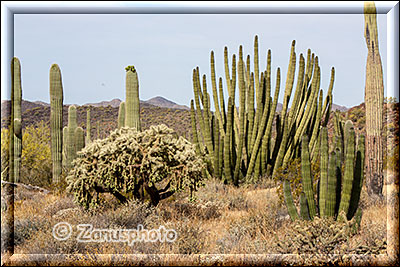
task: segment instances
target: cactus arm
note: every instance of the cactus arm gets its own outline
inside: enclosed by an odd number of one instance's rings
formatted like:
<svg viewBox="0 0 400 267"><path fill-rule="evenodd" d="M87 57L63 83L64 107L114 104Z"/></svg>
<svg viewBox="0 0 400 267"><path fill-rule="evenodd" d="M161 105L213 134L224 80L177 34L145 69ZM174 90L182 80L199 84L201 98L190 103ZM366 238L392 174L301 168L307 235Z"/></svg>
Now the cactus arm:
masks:
<svg viewBox="0 0 400 267"><path fill-rule="evenodd" d="M245 94L244 73L243 60L240 56L238 66L239 89L239 99L240 103L239 108L239 127L239 142L237 154L235 167L234 174L234 183L237 187L239 183L239 173L242 159L244 142L244 137L245 139L244 133L245 119L244 121L245 113Z"/></svg>
<svg viewBox="0 0 400 267"><path fill-rule="evenodd" d="M319 199L319 205L320 217L326 217L326 208L328 184L328 172L329 156L328 133L327 129L326 127L322 127L320 133L320 169L320 181L319 194L320 192Z"/></svg>
<svg viewBox="0 0 400 267"><path fill-rule="evenodd" d="M308 149L308 137L305 135L302 136L301 165L302 183L304 192L307 198L307 201L309 210L310 218L313 219L316 214L315 201L314 199L313 184L311 173L310 157Z"/></svg>
<svg viewBox="0 0 400 267"><path fill-rule="evenodd" d="M287 110L289 102L293 87L295 73L296 63L295 42L295 40L293 40L291 45L291 49L289 63L286 81L285 88L283 104L281 115L283 121L286 116ZM285 125L282 125L282 131L284 126Z"/></svg>
<svg viewBox="0 0 400 267"><path fill-rule="evenodd" d="M125 102L121 102L119 106L118 115L118 129L119 129L125 126Z"/></svg>
<svg viewBox="0 0 400 267"><path fill-rule="evenodd" d="M286 179L283 183L283 187L285 203L288 210L288 212L292 221L294 221L298 219L299 217L297 211L297 210L294 204L292 195L290 187L290 182L287 180Z"/></svg>
<svg viewBox="0 0 400 267"><path fill-rule="evenodd" d="M219 105L217 88L215 70L215 66L214 51L211 51L210 61L211 69L211 78L212 84L213 98L216 116L219 123L219 131L223 136L224 134L224 132L223 121ZM220 98L221 96L223 101L223 95L220 95Z"/></svg>
<svg viewBox="0 0 400 267"><path fill-rule="evenodd" d="M324 215L327 217L334 217L335 215L336 204L338 200L337 197L337 187L340 186L340 182L338 180L338 175L337 175L340 171L340 170L337 166L337 162L336 164L337 158L336 154L333 150L330 154L328 166L328 179L326 203Z"/></svg>
<svg viewBox="0 0 400 267"><path fill-rule="evenodd" d="M311 220L310 216L309 211L307 200L307 198L304 192L303 191L300 195L300 217L304 220Z"/></svg>
<svg viewBox="0 0 400 267"><path fill-rule="evenodd" d="M346 130L345 139L345 166L343 178L343 184L341 194L341 199L339 207L339 215L343 211L346 216L349 209L352 190L354 175L354 164L355 142L355 133L353 127L348 126ZM346 126L351 125L346 122Z"/></svg>
<svg viewBox="0 0 400 267"><path fill-rule="evenodd" d="M355 162L354 175L353 188L350 201L350 205L347 217L350 220L355 214L358 207L359 202L363 183L364 171L364 166L365 144L365 139L364 135L360 135L358 142L358 146L357 149Z"/></svg>

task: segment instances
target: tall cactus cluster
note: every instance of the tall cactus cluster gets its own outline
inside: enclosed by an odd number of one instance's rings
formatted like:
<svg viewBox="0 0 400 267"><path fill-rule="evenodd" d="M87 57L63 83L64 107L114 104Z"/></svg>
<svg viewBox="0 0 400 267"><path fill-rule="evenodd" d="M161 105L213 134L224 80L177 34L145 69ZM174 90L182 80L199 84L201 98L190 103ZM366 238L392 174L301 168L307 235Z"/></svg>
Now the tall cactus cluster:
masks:
<svg viewBox="0 0 400 267"><path fill-rule="evenodd" d="M14 57L11 63L12 86L11 91L11 117L10 126L9 159L9 181L14 182L18 182L20 179L21 159L22 149L22 130L21 107L22 96L21 75L21 67L20 62L18 58Z"/></svg>
<svg viewBox="0 0 400 267"><path fill-rule="evenodd" d="M317 198L313 188L313 178L311 175L310 165L309 140L306 135L302 135L301 150L301 165L302 185L303 191L300 197L300 213L299 215L294 204L289 181L285 180L283 184L285 202L290 216L293 221L300 218L304 220L311 220L318 215L322 218L330 217L339 220L345 219L350 220L355 216L359 221L361 217L361 211L358 207L363 180L363 172L365 149L365 139L363 135L359 135L357 141L352 121L346 121L343 130L344 135L336 136L334 144L334 149L329 153L328 131L326 127L322 127L320 133L320 168L321 170Z"/></svg>
<svg viewBox="0 0 400 267"><path fill-rule="evenodd" d="M228 94L228 103L224 101L223 78L219 77L217 86L214 57L215 52L211 51L211 80L213 100L215 112L211 112L211 97L207 90L206 74L200 78L199 68L193 69L193 82L194 98L191 102L191 112L193 139L198 153L206 156L208 174L222 179L237 185L242 181L256 179L262 174L273 174L279 167L287 165L291 159L296 157L299 150L301 136L305 134L310 138L309 148L314 159L318 153L318 139L321 126L326 126L332 103L332 95L334 76L334 67L331 71L331 77L327 95L323 102L323 92L320 88L320 69L317 56L308 49L307 58L300 54L298 66L297 84L290 109L289 104L293 89L295 78L296 62L295 41L292 42L284 94L283 107L280 113L276 112L280 89L281 77L280 68L277 68L274 94L272 94L271 50L268 51L266 70L260 71L259 65L258 36L254 37L254 67L251 71L250 54L244 59L242 46L239 47L238 57L233 53L230 69L228 58L228 47L224 48L225 81ZM236 108L236 101L235 97L236 87L239 91L239 108Z"/></svg>
<svg viewBox="0 0 400 267"><path fill-rule="evenodd" d="M59 67L57 64L53 64L50 69L50 103L51 107L50 120L51 142L52 171L52 175L53 183L57 183L60 182L60 176L62 172L62 158L63 136L62 128L63 122L63 90L61 72Z"/></svg>
<svg viewBox="0 0 400 267"><path fill-rule="evenodd" d="M135 128L136 130L141 131L140 116L140 110L139 89L139 85L137 72L134 66L128 66L125 68L126 72L126 99L124 104L120 103L125 111L125 115L123 117L119 113L119 121L118 125L122 127L123 126ZM120 124L120 120L124 117L124 125L122 125L122 120ZM121 109L122 109L120 106L120 112L122 112Z"/></svg>

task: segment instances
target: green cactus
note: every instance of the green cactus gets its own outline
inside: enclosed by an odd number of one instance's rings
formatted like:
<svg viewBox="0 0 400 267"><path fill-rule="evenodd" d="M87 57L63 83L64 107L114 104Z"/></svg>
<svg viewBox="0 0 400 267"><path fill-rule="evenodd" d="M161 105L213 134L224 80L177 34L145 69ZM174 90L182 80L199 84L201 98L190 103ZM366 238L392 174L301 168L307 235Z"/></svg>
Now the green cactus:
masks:
<svg viewBox="0 0 400 267"><path fill-rule="evenodd" d="M75 147L76 153L82 150L85 146L85 136L84 131L82 127L77 127L75 130Z"/></svg>
<svg viewBox="0 0 400 267"><path fill-rule="evenodd" d="M328 188L328 171L329 155L328 134L327 129L328 128L324 127L321 129L320 148L321 153L320 168L320 176L319 199L319 205L320 215L321 217L325 217L326 203Z"/></svg>
<svg viewBox="0 0 400 267"><path fill-rule="evenodd" d="M239 46L239 57L233 54L231 68L228 61L228 48L224 47L224 59L225 79L228 95L231 99L233 108L228 104L225 111L222 77L219 78L219 85L217 93L215 58L214 51L211 51L210 61L211 71L212 98L207 91L206 76L202 76L202 85L200 85L200 75L199 66L193 69L194 112L197 116L191 116L192 121L196 119L193 130L197 132L200 149L199 153L204 153L209 162L209 171L213 176L226 179L238 185L238 177L245 176L243 181L257 179L259 174L274 174L275 170L281 166L285 167L290 160L299 156L301 136L306 134L310 141L311 159L315 159L319 153L319 136L320 126L325 122L322 116L328 113L331 105L331 92L333 88L334 71L331 75L331 81L325 103L322 102L323 92L320 88L320 68L318 64L318 57L308 50L307 63L301 53L298 61L299 69L293 102L290 98L293 90L296 63L295 40L291 45L289 64L285 88L284 103L282 111L277 117L276 111L280 89L280 69L278 68L276 76L276 86L274 96L271 96L271 82L272 78L271 69L271 51L268 50L266 70L260 70L259 63L258 36L254 37L254 73L250 68L251 64L249 55L245 63L243 59L243 47ZM220 146L224 153L215 151L216 136L212 126L211 97L214 102L215 111L214 115L218 124L220 140L224 139ZM219 173L213 164L217 162L216 155L224 155L224 171ZM239 89L239 108L235 107L235 88ZM272 127L276 117L277 132L274 139ZM227 118L230 108L232 108L232 122ZM293 106L288 107L291 101Z"/></svg>
<svg viewBox="0 0 400 267"><path fill-rule="evenodd" d="M86 138L85 143L88 144L91 142L91 122L90 109L88 109L87 111L87 115L86 132Z"/></svg>
<svg viewBox="0 0 400 267"><path fill-rule="evenodd" d="M292 221L294 221L299 218L296 208L294 204L292 195L290 187L290 183L288 180L284 180L286 181L283 181L283 185L284 197L287 209L288 209L288 212Z"/></svg>
<svg viewBox="0 0 400 267"><path fill-rule="evenodd" d="M318 205L319 217L332 217L340 221L347 219L350 220L355 216L361 216L359 213L360 208L358 207L363 180L363 171L365 147L364 143L365 139L363 135L359 136L357 147L357 153L355 153L355 131L349 122L345 135L347 140L345 149L346 153L344 165L344 174L341 173L341 157L340 149L337 148L328 155L328 136L326 127L321 127L321 146L320 150L321 154L321 177L319 183L319 198ZM302 138L301 154L302 158L302 179L303 191L307 201L307 210L305 206L304 199L300 199L300 203L301 207L300 212L302 218L307 220L306 210L311 220L316 215L318 215L314 200L314 193L312 187L312 181L310 165L308 137L305 134ZM290 203L290 201L286 201L288 211L293 214L293 207ZM284 180L284 190L291 186ZM285 192L285 198L292 194L289 192ZM360 218L355 219L360 221Z"/></svg>
<svg viewBox="0 0 400 267"><path fill-rule="evenodd" d="M303 220L311 220L310 216L310 212L309 210L307 198L304 192L303 191L300 195L300 215Z"/></svg>
<svg viewBox="0 0 400 267"><path fill-rule="evenodd" d="M10 143L10 161L13 161L9 168L10 178L11 181L19 182L20 178L21 161L22 147L22 132L21 109L22 94L21 79L21 67L20 62L18 58L14 57L12 61L12 92L11 90L12 97L12 106L11 123L13 124L12 131L10 131L10 138L13 140Z"/></svg>
<svg viewBox="0 0 400 267"><path fill-rule="evenodd" d="M60 182L60 176L62 172L62 164L63 134L62 130L63 122L63 93L62 78L60 69L57 64L53 64L50 69L50 103L51 107L50 116L51 143L52 167L52 171L53 183L57 183Z"/></svg>
<svg viewBox="0 0 400 267"><path fill-rule="evenodd" d="M232 178L232 167L231 162L232 156L230 147L231 145L233 122L232 123L233 117L233 111L234 107L230 96L228 99L228 114L227 119L226 134L224 138L224 170L225 180L230 183L233 179Z"/></svg>
<svg viewBox="0 0 400 267"><path fill-rule="evenodd" d="M140 116L140 110L139 89L139 85L137 72L133 66L129 66L125 68L126 72L126 89L125 112L125 127L130 127L134 128L139 131L141 131Z"/></svg>
<svg viewBox="0 0 400 267"><path fill-rule="evenodd" d="M143 202L148 201L155 206L163 199L170 197L175 193L187 188L192 192L202 185L204 163L196 153L193 145L182 137L178 137L173 130L164 125L156 125L144 131L138 131L134 128L126 127L112 131L106 138L95 140L80 151L66 180L68 185L67 191L73 194L75 201L86 209L95 208L99 203L100 198L96 197L102 193L108 193L115 196L121 203L133 198Z"/></svg>
<svg viewBox="0 0 400 267"><path fill-rule="evenodd" d="M76 157L76 152L75 131L77 128L77 115L76 106L74 105L70 105L68 111L68 119L67 134L65 146L66 147L65 151L66 151L66 166L69 170L72 166L72 162Z"/></svg>
<svg viewBox="0 0 400 267"><path fill-rule="evenodd" d="M125 126L125 102L121 102L119 106L118 117L118 129L120 129L120 128Z"/></svg>
<svg viewBox="0 0 400 267"><path fill-rule="evenodd" d="M336 188L341 185L339 180L338 182L338 175L337 177L338 172L340 172L339 168L337 166L337 160L336 153L332 151L329 158L328 169L327 194L325 206L325 211L322 212L326 217L333 217L335 216L337 201L338 201L337 196ZM329 153L325 150L324 152L320 151L327 154ZM325 166L321 166L321 168L323 167L327 167ZM321 210L322 206L320 206ZM320 214L321 215L321 211Z"/></svg>
<svg viewBox="0 0 400 267"><path fill-rule="evenodd" d="M352 192L353 186L354 174L355 166L354 168L355 148L355 135L354 128L347 125L352 125L350 120L346 122L345 141L345 164L344 171L342 188L341 195L341 199L339 209L339 213L343 211L346 216L349 210L349 209Z"/></svg>
<svg viewBox="0 0 400 267"><path fill-rule="evenodd" d="M308 138L305 134L302 137L301 161L301 165L302 183L304 192L307 198L307 201L309 210L310 218L313 219L313 218L316 214L316 210L314 197L313 186L313 181L311 173L311 168L309 151L308 146L309 146L308 142Z"/></svg>

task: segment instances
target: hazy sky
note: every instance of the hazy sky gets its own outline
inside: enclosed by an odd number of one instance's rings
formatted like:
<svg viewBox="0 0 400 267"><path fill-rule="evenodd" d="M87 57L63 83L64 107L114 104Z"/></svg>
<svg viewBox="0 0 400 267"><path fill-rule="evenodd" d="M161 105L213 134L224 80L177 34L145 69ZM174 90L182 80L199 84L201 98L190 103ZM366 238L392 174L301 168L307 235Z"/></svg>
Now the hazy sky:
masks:
<svg viewBox="0 0 400 267"><path fill-rule="evenodd" d="M125 66L134 65L139 73L140 98L144 100L157 96L162 96L180 104L188 105L193 97L192 80L192 70L198 65L202 74L207 74L209 91L211 90L210 73L210 51L215 50L217 75L224 77L223 60L223 47L228 46L231 63L232 53L237 54L239 45L244 45L244 55L250 54L253 64L253 44L255 35L259 36L260 69L265 70L267 50L271 48L272 58L273 80L279 65L282 75L280 101L282 101L290 50L291 41L296 40L297 60L302 52L305 56L309 47L319 58L321 69L321 86L325 95L329 82L330 70L333 65L336 70L334 89L334 103L350 107L364 102L365 73L367 52L364 36L364 14L283 15L279 14L252 15L216 14L110 14L96 15L60 14L15 14L14 19L14 54L21 60L23 97L27 100L38 100L49 102L49 71L51 64L56 63L61 67L64 91L64 103L82 104L109 100L116 98L125 99ZM383 65L383 71L386 76L386 54L387 40L386 14L378 15L379 47ZM6 96L2 92L2 100Z"/></svg>

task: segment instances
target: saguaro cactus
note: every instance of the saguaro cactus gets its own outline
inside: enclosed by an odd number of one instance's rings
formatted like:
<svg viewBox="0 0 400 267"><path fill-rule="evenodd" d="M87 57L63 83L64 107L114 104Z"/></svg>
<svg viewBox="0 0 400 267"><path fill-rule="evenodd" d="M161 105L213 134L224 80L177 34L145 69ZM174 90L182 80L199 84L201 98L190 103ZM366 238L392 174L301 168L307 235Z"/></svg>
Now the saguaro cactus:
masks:
<svg viewBox="0 0 400 267"><path fill-rule="evenodd" d="M118 129L120 129L120 128L125 126L125 102L121 102L119 106L118 117Z"/></svg>
<svg viewBox="0 0 400 267"><path fill-rule="evenodd" d="M357 151L355 148L355 132L353 127L351 121L347 121L346 132L344 136L346 137L345 148L346 153L344 165L344 172L342 176L340 166L341 156L335 152L340 151L338 147L333 150L328 157L328 137L326 128L322 126L321 133L321 179L319 183L319 190L318 209L320 217L333 217L336 219L341 220L345 218L350 219L359 214L358 207L363 178L364 150L364 137L361 135L358 140ZM303 192L300 201L301 206L300 213L302 219L314 218L317 213L317 209L314 201L315 195L312 186L312 181L310 171L309 146L307 136L302 136L302 143L301 151L302 161L302 176ZM297 211L293 203L292 195L290 192L290 185L288 181L283 181L285 202L290 216L293 221L299 218ZM341 180L343 175L343 183ZM342 213L344 217L340 216Z"/></svg>
<svg viewBox="0 0 400 267"><path fill-rule="evenodd" d="M86 132L86 144L89 144L91 141L91 122L90 109L87 110L87 115Z"/></svg>
<svg viewBox="0 0 400 267"><path fill-rule="evenodd" d="M365 99L366 117L366 179L367 191L370 196L374 195L382 197L383 181L383 145L382 140L383 118L384 90L382 65L379 51L377 22L376 9L373 2L365 2L364 6L365 26L364 36L367 44L368 52L366 67Z"/></svg>
<svg viewBox="0 0 400 267"><path fill-rule="evenodd" d="M139 89L139 85L137 72L134 66L129 66L125 68L126 72L126 89L125 112L125 127L132 127L139 131L141 130L140 119L140 110Z"/></svg>
<svg viewBox="0 0 400 267"><path fill-rule="evenodd" d="M53 64L50 69L50 102L51 108L50 119L51 141L52 168L52 182L56 183L60 182L60 176L62 172L62 160L63 138L63 132L62 128L63 122L63 92L62 79L60 69L57 64Z"/></svg>
<svg viewBox="0 0 400 267"><path fill-rule="evenodd" d="M71 168L72 166L72 161L76 158L75 131L77 128L77 122L76 107L75 105L71 105L68 110L68 121L66 143L65 145L66 149L65 148L66 153L67 165L66 163L67 168Z"/></svg>
<svg viewBox="0 0 400 267"><path fill-rule="evenodd" d="M82 127L77 127L75 130L75 139L74 137L75 145L75 149L77 153L85 147L85 136L84 131Z"/></svg>
<svg viewBox="0 0 400 267"><path fill-rule="evenodd" d="M21 151L22 153L22 132L21 109L22 94L21 79L21 67L20 62L18 58L14 57L11 63L12 86L11 91L11 111L10 130L9 153L9 181L14 182L18 182L20 177Z"/></svg>

